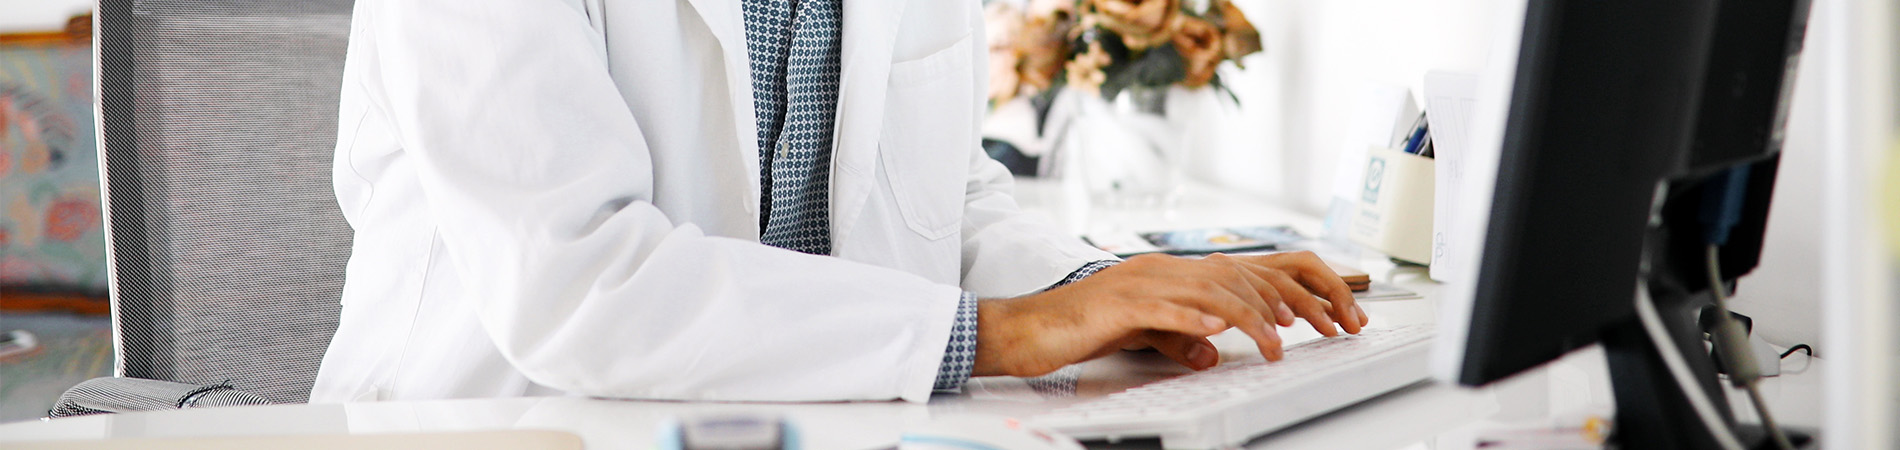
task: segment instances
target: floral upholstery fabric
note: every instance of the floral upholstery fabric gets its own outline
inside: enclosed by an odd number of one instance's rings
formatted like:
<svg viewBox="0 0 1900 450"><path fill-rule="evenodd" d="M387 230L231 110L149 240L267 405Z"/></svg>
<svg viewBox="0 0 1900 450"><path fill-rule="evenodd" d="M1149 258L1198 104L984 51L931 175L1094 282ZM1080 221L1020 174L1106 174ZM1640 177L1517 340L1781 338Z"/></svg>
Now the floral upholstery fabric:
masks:
<svg viewBox="0 0 1900 450"><path fill-rule="evenodd" d="M91 49L84 41L75 43L0 45L0 285L101 292L107 288L91 80Z"/></svg>

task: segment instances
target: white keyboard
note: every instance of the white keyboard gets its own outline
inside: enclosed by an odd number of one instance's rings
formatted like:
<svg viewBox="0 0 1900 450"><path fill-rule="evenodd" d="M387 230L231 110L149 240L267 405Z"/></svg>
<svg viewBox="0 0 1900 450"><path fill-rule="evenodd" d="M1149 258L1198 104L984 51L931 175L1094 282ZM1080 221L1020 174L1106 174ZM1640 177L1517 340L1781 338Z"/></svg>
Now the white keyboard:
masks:
<svg viewBox="0 0 1900 450"><path fill-rule="evenodd" d="M1159 437L1167 449L1207 449L1237 446L1256 437L1427 379L1429 347L1433 333L1432 325L1412 325L1391 328L1363 330L1359 335L1317 339L1286 348L1283 361L1225 364L1206 371L1162 380L1029 418L1030 423L1056 430L1081 440L1118 440Z"/></svg>

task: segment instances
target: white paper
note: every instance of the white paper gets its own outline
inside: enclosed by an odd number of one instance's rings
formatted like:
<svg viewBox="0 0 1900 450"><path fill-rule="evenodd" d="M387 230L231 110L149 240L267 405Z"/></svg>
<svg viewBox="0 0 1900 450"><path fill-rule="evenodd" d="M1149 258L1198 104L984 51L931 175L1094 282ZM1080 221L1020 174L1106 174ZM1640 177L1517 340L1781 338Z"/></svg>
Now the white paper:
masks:
<svg viewBox="0 0 1900 450"><path fill-rule="evenodd" d="M1429 126L1431 130L1435 171L1434 206L1430 278L1442 282L1462 277L1448 252L1452 242L1450 231L1459 229L1459 187L1463 184L1465 156L1470 150L1471 119L1476 107L1479 76L1474 74L1434 71L1426 74L1423 91Z"/></svg>
<svg viewBox="0 0 1900 450"><path fill-rule="evenodd" d="M1467 148L1459 157L1462 176L1457 194L1459 213L1454 221L1460 225L1450 231L1448 240L1456 245L1447 246L1448 267L1455 276L1444 281L1445 287L1439 291L1440 314L1431 363L1434 376L1442 381L1455 382L1459 379L1474 302L1476 277L1495 187L1499 156L1502 150L1505 126L1523 30L1526 2L1510 1L1501 13L1504 18L1494 32L1495 39L1485 69L1480 75Z"/></svg>

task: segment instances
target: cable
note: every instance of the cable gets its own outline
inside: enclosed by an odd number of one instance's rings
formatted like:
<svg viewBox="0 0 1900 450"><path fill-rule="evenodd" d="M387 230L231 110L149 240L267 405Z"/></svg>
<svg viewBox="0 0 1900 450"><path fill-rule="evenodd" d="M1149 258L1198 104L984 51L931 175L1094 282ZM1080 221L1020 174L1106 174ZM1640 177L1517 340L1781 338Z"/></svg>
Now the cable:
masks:
<svg viewBox="0 0 1900 450"><path fill-rule="evenodd" d="M1727 306L1728 294L1726 284L1722 281L1719 260L1719 245L1708 245L1706 252L1707 266L1720 324L1715 330L1727 336L1715 336L1717 346L1724 346L1724 357L1719 359L1717 363L1727 363L1732 382L1738 384L1746 390L1764 426L1779 449L1794 450L1793 444L1774 420L1767 405L1759 393L1760 366L1748 367L1742 366L1755 364L1747 346L1746 336L1735 322Z"/></svg>
<svg viewBox="0 0 1900 450"><path fill-rule="evenodd" d="M1746 390L1764 426L1778 447L1785 450L1793 450L1793 446L1783 430L1777 425L1760 395L1758 385L1761 374L1761 367L1754 359L1747 332L1734 318L1727 307L1729 293L1720 268L1719 251L1726 244L1733 230L1741 221L1746 205L1751 166L1745 164L1733 167L1708 179L1704 185L1698 219L1705 227L1707 271L1716 309L1716 323L1711 332L1711 340L1721 355L1715 362L1726 367L1731 384Z"/></svg>
<svg viewBox="0 0 1900 450"><path fill-rule="evenodd" d="M1639 279L1636 300L1636 311L1640 321L1670 373L1685 394L1698 417L1708 429L1721 447L1731 450L1744 450L1737 435L1722 418L1711 400L1696 379L1685 358L1663 324L1660 313L1649 295L1647 283Z"/></svg>
<svg viewBox="0 0 1900 450"><path fill-rule="evenodd" d="M1813 348L1806 344L1796 344L1779 355L1779 358L1785 359L1797 351L1805 351L1808 357L1813 357Z"/></svg>

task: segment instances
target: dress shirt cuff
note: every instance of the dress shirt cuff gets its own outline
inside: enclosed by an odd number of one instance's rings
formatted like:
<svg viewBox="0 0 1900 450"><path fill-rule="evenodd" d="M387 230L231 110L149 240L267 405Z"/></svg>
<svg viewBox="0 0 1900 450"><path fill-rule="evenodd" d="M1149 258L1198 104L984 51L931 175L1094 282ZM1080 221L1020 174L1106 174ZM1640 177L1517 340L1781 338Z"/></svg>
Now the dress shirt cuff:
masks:
<svg viewBox="0 0 1900 450"><path fill-rule="evenodd" d="M973 293L964 291L958 306L947 347L933 389L939 391L959 391L972 374L977 340L977 296Z"/></svg>
<svg viewBox="0 0 1900 450"><path fill-rule="evenodd" d="M1051 289L1079 281L1119 262L1114 260L1102 260L1089 263L1076 270L1054 285L1050 287Z"/></svg>

